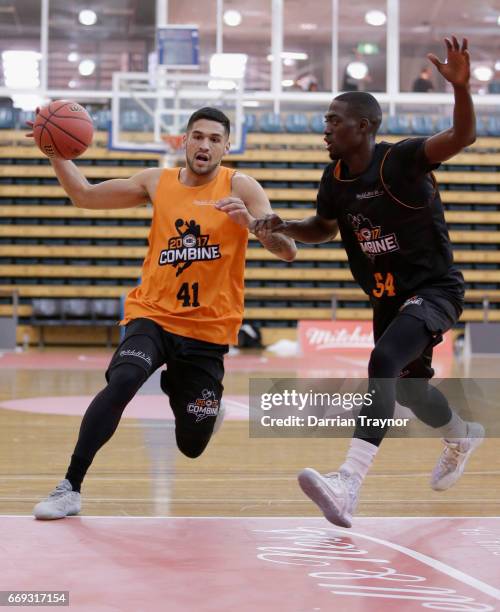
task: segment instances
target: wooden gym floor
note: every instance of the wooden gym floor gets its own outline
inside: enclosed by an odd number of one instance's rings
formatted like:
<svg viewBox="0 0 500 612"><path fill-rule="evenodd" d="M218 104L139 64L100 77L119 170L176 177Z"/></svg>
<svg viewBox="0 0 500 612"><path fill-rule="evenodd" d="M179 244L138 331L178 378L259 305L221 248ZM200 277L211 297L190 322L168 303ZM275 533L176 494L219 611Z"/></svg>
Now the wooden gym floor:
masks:
<svg viewBox="0 0 500 612"><path fill-rule="evenodd" d="M364 375L365 359L331 358L321 363L321 374L305 369L307 365L301 357L283 358L258 353L231 356L226 359L225 397L229 406L227 419L203 455L195 460L185 458L176 449L168 399L160 393L157 374L150 379L126 411L116 434L97 456L82 489L85 515L146 516L318 516L317 510L303 495L296 483L296 473L305 466L313 466L321 471L332 471L342 462L349 439L257 439L248 437L248 379L252 377L356 377ZM0 514L30 514L33 505L62 478L75 443L82 413L92 398L104 385L103 373L112 352L102 349L32 349L25 353L3 355L0 361ZM490 516L500 514L500 455L497 438L488 438L472 458L462 479L453 489L438 494L428 487L429 475L442 447L439 439L393 439L385 440L362 490L358 516ZM499 371L499 359L476 360L467 366L466 376L488 377ZM464 375L464 364L454 363L451 376Z"/></svg>

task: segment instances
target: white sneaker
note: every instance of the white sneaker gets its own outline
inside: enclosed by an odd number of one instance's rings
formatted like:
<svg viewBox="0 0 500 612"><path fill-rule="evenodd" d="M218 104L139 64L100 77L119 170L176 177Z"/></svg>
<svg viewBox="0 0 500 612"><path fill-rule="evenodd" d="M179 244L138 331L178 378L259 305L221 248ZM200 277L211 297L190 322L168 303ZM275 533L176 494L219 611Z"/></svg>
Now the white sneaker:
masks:
<svg viewBox="0 0 500 612"><path fill-rule="evenodd" d="M484 427L479 423L467 422L467 438L451 440L442 439L445 447L432 473L431 480L431 486L433 490L440 491L445 490L451 487L461 476L464 470L466 462L473 451L483 442L485 433Z"/></svg>
<svg viewBox="0 0 500 612"><path fill-rule="evenodd" d="M222 425L222 423L225 417L225 413L226 411L224 402L221 401L220 404L219 410L215 421L213 431L213 435L214 435L218 432Z"/></svg>
<svg viewBox="0 0 500 612"><path fill-rule="evenodd" d="M322 511L326 519L333 524L343 527L352 527L352 517L358 502L359 491L362 481L359 476L342 471L323 475L311 468L307 468L298 474L299 485L303 491Z"/></svg>
<svg viewBox="0 0 500 612"><path fill-rule="evenodd" d="M71 484L67 479L63 479L56 487L47 498L38 503L34 508L33 513L36 519L49 520L62 518L69 515L76 515L81 509L81 497L80 493L73 491Z"/></svg>

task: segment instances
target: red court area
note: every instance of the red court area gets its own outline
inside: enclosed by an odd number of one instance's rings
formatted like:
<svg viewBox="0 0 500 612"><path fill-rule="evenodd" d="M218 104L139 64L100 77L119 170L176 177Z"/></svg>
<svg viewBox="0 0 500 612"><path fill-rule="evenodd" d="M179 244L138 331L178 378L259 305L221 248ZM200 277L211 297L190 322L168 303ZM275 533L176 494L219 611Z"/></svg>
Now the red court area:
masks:
<svg viewBox="0 0 500 612"><path fill-rule="evenodd" d="M75 517L53 522L40 522L28 517L2 516L1 522L0 590L69 590L70 610L137 612L167 611L171 612L260 611L312 612L337 610L341 612L439 610L469 612L498 610L500 605L500 518L358 518L350 530L335 528L321 519L271 518L189 518Z"/></svg>

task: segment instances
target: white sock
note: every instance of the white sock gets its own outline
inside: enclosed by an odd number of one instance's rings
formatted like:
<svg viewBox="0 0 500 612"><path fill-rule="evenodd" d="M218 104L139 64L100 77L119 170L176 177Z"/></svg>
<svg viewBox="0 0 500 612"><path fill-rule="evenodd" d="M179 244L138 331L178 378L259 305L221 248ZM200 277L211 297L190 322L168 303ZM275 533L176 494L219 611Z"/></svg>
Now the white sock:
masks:
<svg viewBox="0 0 500 612"><path fill-rule="evenodd" d="M379 447L359 438L352 438L349 450L346 459L339 469L359 476L364 479L372 464Z"/></svg>
<svg viewBox="0 0 500 612"><path fill-rule="evenodd" d="M445 425L435 430L439 432L440 436L448 441L460 440L467 437L467 422L462 420L460 416L456 412L452 410L452 416L449 422Z"/></svg>

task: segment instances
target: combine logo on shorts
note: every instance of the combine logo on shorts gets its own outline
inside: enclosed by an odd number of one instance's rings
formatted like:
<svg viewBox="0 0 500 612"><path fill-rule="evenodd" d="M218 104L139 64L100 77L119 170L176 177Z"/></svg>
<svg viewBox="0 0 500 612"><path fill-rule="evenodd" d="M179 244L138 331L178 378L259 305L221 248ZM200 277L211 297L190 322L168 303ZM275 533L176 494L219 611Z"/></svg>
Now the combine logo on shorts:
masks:
<svg viewBox="0 0 500 612"><path fill-rule="evenodd" d="M158 262L160 266L171 265L176 269L176 276L178 276L194 262L199 261L215 260L221 258L220 248L219 244L209 244L209 236L201 233L200 225L195 220L185 221L182 219L176 219L175 226L179 236L171 237L168 241L168 248L161 251Z"/></svg>
<svg viewBox="0 0 500 612"><path fill-rule="evenodd" d="M208 417L217 417L219 410L219 400L216 399L214 392L206 389L201 392L202 397L197 399L193 402L189 403L187 407L187 412L197 416L196 423Z"/></svg>

